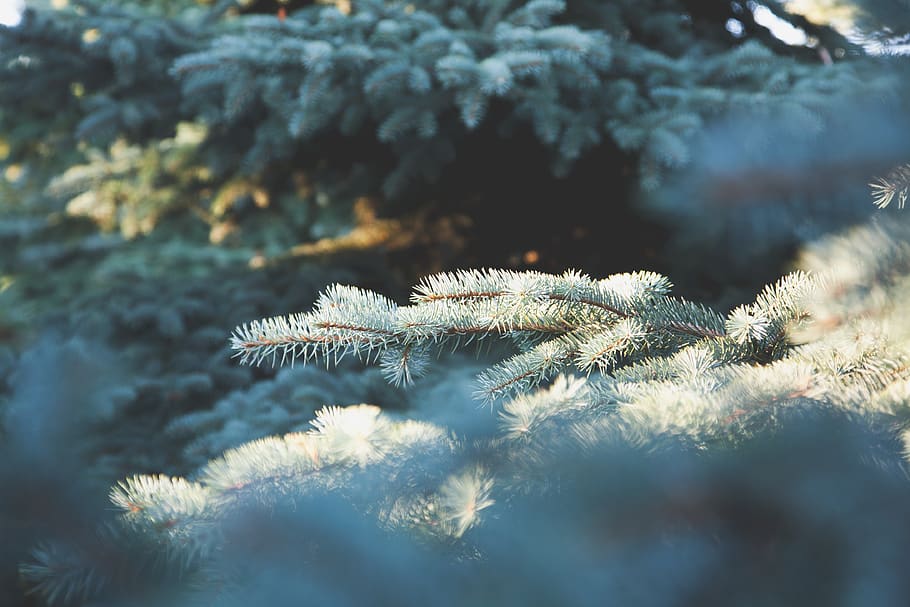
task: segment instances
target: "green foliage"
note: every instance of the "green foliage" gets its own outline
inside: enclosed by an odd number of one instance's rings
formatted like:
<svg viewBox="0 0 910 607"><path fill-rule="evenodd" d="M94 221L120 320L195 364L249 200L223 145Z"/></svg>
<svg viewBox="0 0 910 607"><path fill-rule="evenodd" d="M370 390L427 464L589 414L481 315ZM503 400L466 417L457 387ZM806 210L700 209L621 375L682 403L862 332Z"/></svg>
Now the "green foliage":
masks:
<svg viewBox="0 0 910 607"><path fill-rule="evenodd" d="M229 449L258 438L308 429L315 411L330 403L348 403L367 402L393 408L403 405L404 395L387 384L377 369L358 369L352 366L333 372L313 366L303 368L283 369L273 378L256 382L251 386L233 391L213 404L211 408L197 409L182 415L175 415L167 423L165 435L178 441L186 442L181 459L189 466L198 467Z"/></svg>
<svg viewBox="0 0 910 607"><path fill-rule="evenodd" d="M18 107L39 119L48 119L59 124L58 130L73 129L76 137L109 142L120 132L135 137L164 136L172 132L181 116L179 94L167 74L168 67L176 57L193 49L205 39L205 33L191 29L177 21L161 17L155 19L134 7L81 0L73 4L80 10L52 11L26 11L20 24L15 27L0 27L0 63L3 67L0 101L5 108ZM5 117L24 126L21 115ZM59 125L61 118L66 118L70 121Z"/></svg>
<svg viewBox="0 0 910 607"><path fill-rule="evenodd" d="M210 172L203 167L195 166L196 147L203 139L205 131L192 124L178 125L177 136L143 148L129 145L121 139L112 144L108 154L93 149L87 150L88 164L71 166L61 175L51 181L47 189L51 195L68 198L67 211L70 215L88 216L106 230L117 229L127 238L150 232L162 215L174 209L187 206L186 198L202 188L210 178Z"/></svg>
<svg viewBox="0 0 910 607"><path fill-rule="evenodd" d="M478 127L492 102L500 98L515 106L516 116L529 116L549 143L562 146L568 159L601 140L595 130L579 126L560 134L572 110L580 110L588 100L584 90L597 83L610 63L610 49L604 34L551 23L554 14L563 11L561 2L540 1L509 8L506 3L461 7L429 3L426 7L360 1L349 16L334 8L311 8L283 21L266 17L247 17L241 33L219 38L208 49L177 60L173 71L183 79L185 95L206 103L212 87L220 92L214 103L202 106L208 119L219 125L257 123L255 142L245 158L251 166L263 166L292 152L294 139L307 139L323 131L339 129L343 136L355 136L365 128L374 129L378 140L392 144L400 157L400 166L385 182L390 193L401 193L417 175L432 178L454 157L455 147L465 131Z"/></svg>
<svg viewBox="0 0 910 607"><path fill-rule="evenodd" d="M902 132L897 120L863 121L829 139L832 123L882 106L856 101L904 94L897 62L845 53L824 65L824 46L789 52L751 31L741 40L717 27L742 4L677 1L445 0L339 2L279 15L236 16L227 3L157 0L147 5L79 1L65 11L29 11L19 28L0 28L0 154L6 180L0 188L0 479L11 499L0 506L1 558L46 535L18 572L37 603L111 606L431 604L800 604L814 590L822 603L906 602L906 472L910 441L909 230L900 222L865 227L809 245L796 270L764 288L751 302L723 311L672 296L669 279L650 270L609 276L486 269L433 273L417 285L407 306L378 292L386 277L372 265L361 273L275 260L301 238L335 235L346 224L326 209L375 190L379 174L390 198L465 161L463 151L536 140L560 177L588 158L608 158L627 179L650 189L685 166L698 166L724 205L754 200L750 185L788 186L805 174L835 190L833 174L874 172L864 161L907 157L883 132ZM902 167L873 186L877 206L906 201L907 172ZM709 222L732 235L726 215L697 208L679 229L704 240ZM86 497L118 477L108 499L117 516L99 521ZM774 160L721 162L734 137ZM433 357L469 346L490 352L472 365ZM315 300L311 311L242 323L225 344L223 328ZM869 133L882 154L839 155ZM318 360L343 371L259 368ZM100 234L60 212L64 209L132 239ZM835 150L820 161L793 142L798 138ZM696 190L680 189L668 205L705 202ZM388 232L402 227L369 207L364 213ZM228 241L240 222L262 233ZM617 222L585 227L614 238ZM520 149L496 162L522 162ZM230 366L230 354L256 368ZM807 235L806 223L781 217ZM181 215L198 214L212 230Z"/></svg>
<svg viewBox="0 0 910 607"><path fill-rule="evenodd" d="M216 174L248 175L329 147L342 163L358 155L369 140L369 150L389 149L397 162L383 178L386 194L403 195L420 182L437 180L473 136L507 139L520 131L531 131L549 153L555 174L565 176L578 161L598 147L614 145L638 159L640 184L654 189L666 173L687 165L693 155L689 139L714 117L737 110L746 120L773 112L789 113L801 128L812 129L836 102L860 92L869 97L895 89L887 69L858 57L847 57L828 67L783 57L759 40L738 41L718 27L713 36L705 36L699 10L682 19L686 4L622 2L606 7L546 0L481 3L430 0L409 4L364 0L347 6L309 6L283 19L259 14L227 18L224 6L183 10L77 1L73 11L28 11L21 25L0 30L0 63L5 71L0 96L4 106L24 108L3 128L19 131L13 142L27 140L33 120L21 120L22 112L41 121L57 121L54 132L107 143L122 133L134 141L171 136L178 122L202 118L212 129L206 144L221 152Z"/></svg>
<svg viewBox="0 0 910 607"><path fill-rule="evenodd" d="M671 285L665 277L649 272L615 275L599 281L572 270L559 276L540 273L492 270L456 272L430 276L413 291L412 305L400 307L378 294L336 284L321 294L312 312L257 321L236 329L231 342L243 362L256 363L318 356L336 361L348 354L379 362L391 383L407 383L425 370L433 350L492 337L509 337L520 352L481 375L479 393L485 399L523 392L571 367L583 373L604 372L647 360L649 365L691 346L704 347L715 364L778 359L784 353L786 327L803 316L805 301L817 284L807 274L793 274L766 288L751 305L738 307L725 318L708 308L666 295Z"/></svg>
<svg viewBox="0 0 910 607"><path fill-rule="evenodd" d="M488 3L426 2L407 5L365 0L356 4L348 16L333 8L309 8L284 21L266 17L244 18L241 31L214 40L209 48L179 58L173 70L208 121L230 128L257 129L244 161L253 167L264 166L292 155L296 140L316 141L343 136L355 141L366 131L393 148L399 164L385 179L385 193L399 196L420 178L434 180L469 135L483 124L486 113L497 108L497 136L506 137L517 129L530 127L551 154L555 174L563 175L588 151L608 140L639 157L643 185L656 187L663 173L689 163L688 139L712 116L739 109L761 114L780 109L811 123L847 91L887 90L889 78L882 72L845 62L823 69L783 58L754 40L730 49L694 38L679 19L646 19L641 34L628 35L628 24L643 17L635 3L620 3L610 11L581 11L585 20L573 25L558 22L567 7L558 1ZM666 49L666 38L691 40L685 51ZM679 8L653 7L672 15Z"/></svg>
<svg viewBox="0 0 910 607"><path fill-rule="evenodd" d="M873 482L901 457L898 435L910 421L905 388L910 378L910 336L905 321L910 255L905 224L864 227L809 248L799 265L827 276L822 281L797 272L764 289L751 304L737 307L724 318L704 308L668 297L668 280L648 271L596 281L573 272L560 276L487 270L430 276L414 292L412 305L400 307L372 292L337 286L326 290L312 313L246 325L233 335L233 344L252 361L286 355L336 357L350 352L372 360L407 343L439 346L503 335L530 353L579 332L574 359L534 359L534 373L553 378L545 389L525 385L500 406L493 435L457 436L421 419L437 402L415 411L411 421L369 405L320 409L308 430L257 440L225 452L189 478L139 474L116 485L110 496L121 517L88 547L55 543L42 546L21 572L31 586L53 603L57 598L83 596L106 601L166 582L172 604L203 600L229 605L245 596L273 596L249 566L250 532L272 524L307 547L300 571L331 580L348 568L332 555L370 559L372 541L403 555L408 575L395 581L428 575L456 602L466 595L443 581L468 572L505 581L528 573L518 564L491 566L504 534L524 536L532 551L565 549L532 514L553 498L565 500L567 482L574 496L551 522L571 537L571 551L591 530L591 515L640 539L640 531L622 522L642 507L633 488L656 469L634 467L625 448L644 454L666 476L724 457L728 467L710 478L737 478L733 491L770 497L784 491L780 514L831 512L831 502L843 503L842 483L852 478ZM800 466L798 490L788 488L783 467L766 479L758 466L778 450L788 466ZM837 465L833 493L806 493L805 478L826 479ZM617 566L599 551L594 563L572 565L576 574ZM850 537L852 514L826 527L826 536ZM874 445L850 439L846 427L866 429L879 437ZM366 543L340 548L345 536L339 524ZM517 377L520 358L493 372ZM299 530L297 510L321 522ZM571 364L590 372L587 378L559 373ZM718 542L717 527L687 522ZM598 478L611 477L606 485L585 476L596 460ZM237 550L248 563L238 569L231 555ZM796 454L794 447L806 441L815 446ZM289 558L279 549L263 558ZM640 563L632 570L643 576L648 567ZM325 524L337 535L316 533ZM290 585L287 597L306 590ZM376 592L390 592L388 584L377 584ZM111 554L123 555L111 569ZM747 596L767 591L751 586ZM807 417L810 431L798 433ZM282 546L278 536L264 544ZM682 546L668 548L677 559ZM351 586L344 597L360 596ZM613 502L624 507L604 511Z"/></svg>

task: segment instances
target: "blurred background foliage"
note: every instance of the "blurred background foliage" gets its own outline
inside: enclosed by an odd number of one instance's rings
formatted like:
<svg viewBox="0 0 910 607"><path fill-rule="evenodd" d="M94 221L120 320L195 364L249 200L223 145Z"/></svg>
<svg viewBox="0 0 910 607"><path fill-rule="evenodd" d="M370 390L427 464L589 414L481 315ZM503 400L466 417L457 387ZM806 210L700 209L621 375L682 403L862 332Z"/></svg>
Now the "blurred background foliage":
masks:
<svg viewBox="0 0 910 607"><path fill-rule="evenodd" d="M409 286L429 272L470 266L559 271L573 267L595 275L653 269L672 277L679 293L723 310L746 301L795 262L847 276L854 312L836 312L838 324L855 312L900 324L888 302L901 302L905 267L894 264L906 221L897 208L875 209L868 185L910 161L907 61L910 7L905 0L740 2L680 0L381 1L229 0L29 0L19 21L0 26L0 483L0 604L29 604L16 567L42 539L93 534L111 484L136 472L188 475L217 453L258 437L302 429L322 405L370 402L388 411L409 411L468 436L484 434L490 415L471 403L467 381L479 363L455 358L413 394L394 389L354 363L337 370L244 368L231 362L226 335L244 321L308 308L324 285L339 282L372 288L404 303ZM602 469L605 459L555 458L580 490L547 500L543 509L517 497L515 520L496 521L483 549L493 558L513 557L497 539L553 520L561 512L614 500L584 479L604 474L623 489L608 518L584 521L527 541L510 575L527 583L527 596L585 603L565 581L545 590L530 555L547 547L568 555L591 527L609 547L612 575L647 579L697 553L692 579L729 580L719 586L676 580L651 590L598 586L636 603L684 604L723 596L743 605L800 597L799 582L815 575L860 571L855 585L829 595L859 605L906 595L888 563L905 555L903 526L890 536L870 523L870 536L891 542L859 541L853 526L863 510L892 522L904 511L906 487L857 465L825 437L797 428L791 440L716 459L651 460L634 450L606 451L628 463L628 474ZM858 556L783 580L781 594L763 590L761 577L731 565L730 553L784 572L780 553L825 547L827 528ZM875 504L849 503L819 527L805 526L827 497L854 487ZM787 475L789 449L826 488L803 503L800 482ZM452 600L463 597L441 563L431 559L425 572ZM848 242L831 235L868 221L878 212L897 232L854 231ZM401 560L391 560L391 581L426 554L399 545ZM288 547L276 540L267 555L282 580ZM827 427L863 444L879 440L826 419ZM630 532L624 523L642 502L666 504L638 515ZM698 500L675 493L681 479L694 480ZM497 580L487 572L482 599L497 597ZM729 543L701 551L718 528ZM594 579L596 571L577 566L578 579ZM749 530L757 519L767 524L761 538ZM333 595L338 605L366 598Z"/></svg>

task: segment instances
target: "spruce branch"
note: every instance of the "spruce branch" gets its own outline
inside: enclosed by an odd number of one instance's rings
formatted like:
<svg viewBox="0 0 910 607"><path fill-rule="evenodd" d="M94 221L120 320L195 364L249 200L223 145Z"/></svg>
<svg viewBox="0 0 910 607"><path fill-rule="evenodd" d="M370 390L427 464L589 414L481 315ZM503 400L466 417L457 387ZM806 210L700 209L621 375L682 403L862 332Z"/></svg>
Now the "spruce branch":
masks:
<svg viewBox="0 0 910 607"><path fill-rule="evenodd" d="M648 272L617 274L598 281L572 269L562 274L484 269L428 275L414 289L409 306L399 306L381 295L353 287L333 285L320 296L311 312L254 321L236 328L230 342L241 363L255 364L284 362L317 357L336 362L350 354L370 363L378 360L388 380L396 385L409 383L427 369L432 351L448 347L456 349L474 341L496 337L510 339L519 352L480 374L477 395L485 401L527 391L571 368L585 374L605 374L647 358L668 356L699 343L723 360L766 362L780 357L785 349L784 336L789 323L806 318L805 306L818 281L804 273L793 273L762 291L753 304L735 309L727 319L705 306L669 296L670 282L659 274Z"/></svg>

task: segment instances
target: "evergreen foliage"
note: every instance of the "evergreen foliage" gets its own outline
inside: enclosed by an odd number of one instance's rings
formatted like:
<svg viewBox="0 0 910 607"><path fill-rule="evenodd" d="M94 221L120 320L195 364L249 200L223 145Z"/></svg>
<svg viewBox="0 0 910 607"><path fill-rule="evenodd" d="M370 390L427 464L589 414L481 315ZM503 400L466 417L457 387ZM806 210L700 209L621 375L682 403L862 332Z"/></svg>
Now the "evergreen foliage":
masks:
<svg viewBox="0 0 910 607"><path fill-rule="evenodd" d="M540 0L525 3L503 2L487 3L427 2L408 5L375 1L357 2L349 16L332 7L306 9L283 21L267 17L249 17L241 31L212 41L210 48L179 58L173 72L182 79L185 96L198 100L208 121L257 129L246 159L253 166L265 166L291 154L294 139L314 139L318 135L355 137L366 129L395 149L399 164L385 180L386 193L402 194L416 178L435 179L470 131L477 129L494 106L503 108L496 118L499 136L504 136L526 124L550 151L555 172L564 175L582 154L606 140L639 155L642 183L653 188L666 170L686 165L691 157L687 139L700 130L706 118L735 110L800 112L805 121L826 113L833 93L837 98L847 91L887 91L889 78L845 61L826 70L780 57L756 41L729 49L696 44L682 19L647 20L642 38L660 34L656 45L625 34L629 21L640 17L640 3L618 3L609 10L578 11L587 17L579 26L559 22L567 8L562 1ZM687 39L693 42L684 53L668 46Z"/></svg>
<svg viewBox="0 0 910 607"><path fill-rule="evenodd" d="M608 7L583 2L568 6L560 0L502 1L483 3L430 0L409 4L372 0L305 7L284 17L259 15L227 16L223 2L208 9L123 6L76 0L77 11L28 11L18 27L0 29L0 65L4 65L3 107L17 107L42 121L43 139L48 131L106 143L120 133L134 140L172 136L178 122L201 119L212 129L205 145L219 151L220 159L209 158L217 175L258 174L272 166L331 149L345 161L370 139L389 149L398 160L384 179L386 194L401 196L423 180L436 180L476 130L485 137L504 138L529 129L549 152L555 174L565 176L579 159L597 147L614 145L638 159L640 183L653 190L668 171L687 165L693 156L690 139L712 118L734 112L744 120L783 111L806 129L832 113L832 105L860 93L868 99L896 90L890 66L850 55L828 66L786 56L785 46L765 35L739 41L720 29L708 37L703 23L715 20L715 14L680 3L617 2ZM35 134L21 113L4 119L16 142Z"/></svg>
<svg viewBox="0 0 910 607"><path fill-rule="evenodd" d="M815 48L787 47L750 19L754 6L709 8L691 3L502 2L498 3L421 2L411 5L371 1L289 8L286 15L237 14L224 3L202 7L191 2L117 5L79 0L63 11L29 10L19 26L0 29L0 153L9 176L11 198L40 209L69 209L131 237L149 232L164 213L186 214L209 225L211 241L231 245L239 238L260 243L266 259L290 253L296 244L341 236L352 229L355 201L385 188L386 199L426 193L419 184L438 178L445 187L431 194L441 215L490 213L478 225L515 217L519 204L550 204L543 197L591 198L591 204L623 204L640 185L646 191L630 222L646 211L657 221L701 227L676 234L662 271L684 279L734 281L760 258L783 263L800 243L866 218L863 207L853 204L852 179L865 183L906 160L906 144L858 150L848 158L827 157L850 141L891 141L904 125L902 64L897 57L871 57L832 31L770 4L777 15L800 25L820 41ZM556 185L513 194L502 184L467 209L481 187L478 166L485 166L482 179L511 183L515 176L504 164L543 166L548 161L559 176L582 168L601 180L552 180ZM470 264L519 267L521 255L551 236L560 252L576 227L568 223L552 233L529 233L522 249L479 255ZM609 274L618 266L594 267L589 255L567 255L545 270L583 266ZM748 28L740 39L723 30L725 19L738 18ZM784 172L778 162L783 147L804 150ZM722 258L728 271L706 279L700 269ZM780 274L774 269L755 277L749 292ZM130 45L140 49L131 64L114 51ZM819 44L837 55L831 66L819 61ZM484 248L491 238L477 227L473 249ZM403 210L380 200L381 216ZM268 237L281 224L281 245ZM514 62L534 56L539 67ZM508 66L498 78L488 70Z"/></svg>
<svg viewBox="0 0 910 607"><path fill-rule="evenodd" d="M129 145L122 139L112 143L108 155L92 148L86 151L89 163L71 166L48 184L48 193L57 197L69 198L66 207L69 214L89 217L105 230L117 229L127 238L150 233L162 215L178 207L186 196L202 187L210 178L205 167L194 167L190 164L195 160L196 148L204 136L204 130L189 124L178 125L176 137L162 140L155 145L144 148Z"/></svg>
<svg viewBox="0 0 910 607"><path fill-rule="evenodd" d="M199 123L179 123L174 138L166 138L141 146L118 137L107 150L91 147L83 149L88 162L71 164L63 173L50 180L43 194L56 203L65 201L65 214L89 218L104 231L118 231L127 239L149 234L166 215L184 215L189 213L209 226L209 240L214 243L254 243L262 247L262 253L270 258L287 252L302 237L334 236L350 227L350 212L360 190L358 170L343 174L314 171L315 183L311 184L300 171L293 174L281 184L293 190L274 197L269 191L281 190L257 176L225 178L212 172L199 145L206 137L207 129Z"/></svg>
<svg viewBox="0 0 910 607"><path fill-rule="evenodd" d="M904 565L910 544L910 229L902 213L826 236L908 196L905 58L888 54L907 41L906 0L705 3L692 0L70 0L68 8L27 10L17 27L0 27L0 604L160 607L298 605L907 604L910 588ZM457 230L480 207L503 207L491 231L508 251L508 269L448 270L464 245ZM602 280L577 271L518 271L581 266L550 257L527 236L536 221L556 251L575 243L551 215L590 234L589 241L623 241L635 266L604 245ZM642 252L663 239L629 230L630 208L591 222L591 205L624 204L633 191L651 213L672 226L678 249ZM774 37L761 16L774 13L808 37L793 47ZM674 296L665 273L711 295L711 306ZM714 286L770 283L750 301ZM398 263L388 253L441 243L439 251ZM388 218L386 202L423 202L419 210ZM779 260L799 246L797 269L780 278ZM408 303L398 287L431 272L415 287ZM576 208L559 187L581 192ZM369 246L376 256L343 256Z"/></svg>
<svg viewBox="0 0 910 607"><path fill-rule="evenodd" d="M706 508L732 527L723 527L720 553L741 545L746 530L735 525L722 504L734 493L780 499L775 507L785 519L828 511L825 536L838 538L838 553L854 563L876 542L851 535L857 509L884 508L888 518L907 500L899 432L907 426L906 385L910 343L902 319L909 258L904 223L860 228L809 249L800 264L825 280L800 272L785 277L725 316L669 296L666 278L646 271L594 280L574 272L559 276L487 270L430 276L415 291L412 305L399 307L371 291L335 286L322 293L313 311L290 319L274 318L240 327L231 340L248 362L277 359L279 355L334 358L350 352L372 361L403 346L440 346L504 335L534 357L515 357L480 374L487 396L507 391L491 390L508 378L514 397L502 402L493 434L450 435L443 427L420 419L433 409L434 402L414 411L412 421L364 404L318 410L308 429L228 449L189 479L147 474L126 479L112 490L111 500L123 514L88 544L43 544L21 574L51 602L66 596L95 596L104 605L169 580L165 594L151 600L237 605L240 600L293 600L297 592L323 593L342 605L382 596L393 602L427 599L416 579L423 577L455 605L472 595L488 601L495 587L510 587L509 603L527 583L530 564L514 560L491 569L492 560L502 557L504 536L527 542L520 554L547 550L565 558L589 531L597 504L618 504L597 515L616 533L621 526L631 534L612 539L626 566L610 558L602 546L587 565L572 560L566 571L586 579L584 589L598 599L623 595L623 586L603 582L624 571L642 580L656 567L649 559L672 550L672 563L693 559L690 592L709 592L704 586L720 569L746 584L739 602L757 596L792 596L793 588L785 577L769 586L717 562L702 543L714 527L687 513L681 518L644 515L673 539L657 541L626 527L630 511L649 499L667 499L654 493L670 474L707 492L697 508ZM379 559L383 580L371 582L366 596L349 583L350 559ZM883 502L846 505L843 483L872 483ZM863 576L843 564L816 565L849 574L843 583L862 597ZM791 549L814 550L818 540L803 523ZM536 355L548 344L572 343L575 357ZM465 574L485 582L472 591L452 585ZM289 583L292 544L302 585ZM805 478L814 477L828 488L805 494ZM519 376L532 369L535 379L552 378L544 389ZM562 542L546 532L548 519L566 537ZM847 509L835 514L821 505L833 499ZM563 600L572 593L563 583L550 591ZM884 542L894 528L868 530ZM273 566L278 586L260 576ZM561 373L574 364L587 378ZM266 533L268 539L252 544L250 533ZM780 527L768 528L772 538L782 538ZM404 379L400 364L389 377ZM263 558L251 566L250 549ZM903 596L901 584L885 592ZM683 592L676 583L661 591ZM118 571L107 563L117 553ZM385 560L372 551L382 544Z"/></svg>
<svg viewBox="0 0 910 607"><path fill-rule="evenodd" d="M482 374L479 391L485 400L522 392L572 367L583 373L611 371L647 358L651 364L697 343L712 351L713 363L775 360L781 355L786 326L803 315L803 303L816 282L803 274L794 274L765 289L753 304L736 308L726 319L702 306L667 296L671 283L663 276L649 272L615 275L599 281L572 270L559 276L540 273L490 270L458 272L429 276L412 293L413 305L402 307L375 293L341 285L330 286L318 299L313 312L252 322L236 329L231 342L243 362L255 363L317 356L336 361L347 354L379 361L391 383L407 383L424 371L432 350L494 336L510 337L521 352Z"/></svg>
<svg viewBox="0 0 910 607"><path fill-rule="evenodd" d="M204 41L206 32L187 27L176 20L160 17L155 18L135 6L79 0L76 4L80 11L26 11L20 24L15 27L0 27L0 64L3 68L0 102L4 108L3 131L12 131L14 141L46 139L48 133L71 133L78 139L108 141L120 133L142 138L171 135L180 117L181 98L166 71L178 56L191 51ZM22 120L22 114L6 115L12 108L19 108L39 120Z"/></svg>
<svg viewBox="0 0 910 607"><path fill-rule="evenodd" d="M177 442L186 442L181 459L185 466L198 467L229 449L251 440L292 431L306 431L315 411L330 403L368 402L382 404L391 411L402 405L405 396L387 384L377 369L360 370L350 364L337 374L312 366L294 369L283 369L273 378L257 382L247 389L238 388L217 401L209 408L200 408L182 415L175 415L166 425L165 434Z"/></svg>
<svg viewBox="0 0 910 607"><path fill-rule="evenodd" d="M591 197L591 204L623 205L637 187L644 186L643 209L671 226L683 221L704 227L677 238L691 267L660 267L663 272L684 277L718 256L716 249L693 253L732 234L733 254L722 254L737 278L759 257L774 255L781 262L802 242L864 218L848 194L836 199L805 187L804 173L844 175L841 164L793 159L792 187L770 191L757 185L781 149L820 140L823 149L838 149L838 122L874 129L855 118L886 113L897 121L884 135L897 133L903 124L901 61L894 57L869 57L821 21L815 25L785 7L768 4L777 15L805 28L818 42L806 47L787 47L750 18L758 5L705 6L690 2L524 2L464 3L455 1L322 3L274 14L239 14L232 3L161 2L144 5L76 0L63 10L28 10L18 27L0 27L0 156L9 176L12 198L42 209L68 207L128 236L147 233L165 212L189 215L210 225L212 241L232 245L241 231L271 249L263 257L286 254L299 242L338 237L351 228L354 200L385 190L387 199L426 194L420 183L437 180L446 187L430 193L443 215L501 206L493 221L516 216L520 198L502 185L474 208L464 209L481 187L477 167L496 164L483 178L512 182L502 158L515 165L547 163L562 177L581 167L600 177L571 192L573 180L560 180L571 198ZM859 152L850 160L863 183L906 160L906 150L892 149L885 156ZM522 250L492 253L471 264L519 267L522 253L538 246L542 236L530 235ZM733 154L742 164L717 162L710 141L741 142L751 153ZM280 222L293 237L281 249L263 233ZM740 38L722 28L733 17L747 28ZM775 126L763 142L748 126L755 123ZM592 264L576 255L544 269ZM576 226L568 225L552 237L564 244ZM755 279L753 289L780 274L776 268ZM822 46L835 57L830 66L818 59ZM381 203L381 214L396 214L401 208ZM183 139L189 123L203 136ZM530 189L561 197L560 188ZM608 274L619 267L590 268ZM834 181L822 175L811 183Z"/></svg>

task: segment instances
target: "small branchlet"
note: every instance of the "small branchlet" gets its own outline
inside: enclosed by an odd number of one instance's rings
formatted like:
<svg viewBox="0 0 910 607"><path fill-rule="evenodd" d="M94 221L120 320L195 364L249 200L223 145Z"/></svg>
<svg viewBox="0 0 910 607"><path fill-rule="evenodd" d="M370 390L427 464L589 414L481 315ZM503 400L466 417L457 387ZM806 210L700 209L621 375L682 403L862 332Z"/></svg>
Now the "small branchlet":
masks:
<svg viewBox="0 0 910 607"><path fill-rule="evenodd" d="M910 164L897 167L886 176L878 178L869 185L872 190L873 203L879 208L882 209L888 206L896 199L898 208L903 209L910 194Z"/></svg>

